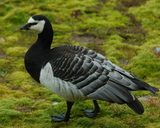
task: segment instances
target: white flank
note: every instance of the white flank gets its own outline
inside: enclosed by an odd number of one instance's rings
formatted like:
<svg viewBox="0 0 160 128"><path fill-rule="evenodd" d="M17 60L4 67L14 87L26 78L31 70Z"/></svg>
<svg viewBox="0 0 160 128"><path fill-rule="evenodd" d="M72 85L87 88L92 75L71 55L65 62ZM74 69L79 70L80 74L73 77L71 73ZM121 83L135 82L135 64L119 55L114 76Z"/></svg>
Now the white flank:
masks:
<svg viewBox="0 0 160 128"><path fill-rule="evenodd" d="M85 100L87 99L80 90L77 89L76 86L69 82L67 82L63 80L59 79L61 78L54 77L54 74L50 63L49 62L41 69L40 76L40 83L53 92L69 101L80 101Z"/></svg>

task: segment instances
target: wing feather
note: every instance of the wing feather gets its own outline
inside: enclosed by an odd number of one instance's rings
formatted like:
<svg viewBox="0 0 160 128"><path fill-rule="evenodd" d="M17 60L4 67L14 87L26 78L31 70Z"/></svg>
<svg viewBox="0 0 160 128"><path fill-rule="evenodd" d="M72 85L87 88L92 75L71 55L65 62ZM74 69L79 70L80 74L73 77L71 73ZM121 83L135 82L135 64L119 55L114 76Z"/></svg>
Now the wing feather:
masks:
<svg viewBox="0 0 160 128"><path fill-rule="evenodd" d="M146 85L140 86L142 82L135 77L135 76L121 68L105 58L104 56L92 50L87 49L83 47L71 45L60 46L59 50L55 50L56 58L55 58L50 62L52 66L55 77L57 77L68 82L70 82L77 87L77 89L81 91L86 97L93 99L105 100L106 101L120 103L120 104L130 102L134 100L134 96L132 95L130 91L138 90L148 88L148 84L146 87ZM136 79L138 84L134 83L134 79ZM63 50L63 54L61 53ZM152 92L153 90L150 89Z"/></svg>

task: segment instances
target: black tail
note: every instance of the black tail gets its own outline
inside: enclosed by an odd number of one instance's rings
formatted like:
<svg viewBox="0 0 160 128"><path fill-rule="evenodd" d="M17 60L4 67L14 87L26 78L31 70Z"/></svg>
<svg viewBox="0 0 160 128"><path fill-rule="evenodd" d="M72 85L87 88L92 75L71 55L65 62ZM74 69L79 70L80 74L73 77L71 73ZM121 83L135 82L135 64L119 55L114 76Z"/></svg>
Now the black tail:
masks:
<svg viewBox="0 0 160 128"><path fill-rule="evenodd" d="M139 90L147 90L151 92L152 94L157 95L156 91L157 92L160 91L156 88L152 86L151 86L148 84L142 81L137 78L138 79L131 79L133 83L134 82L139 88Z"/></svg>
<svg viewBox="0 0 160 128"><path fill-rule="evenodd" d="M152 94L157 95L156 91L157 92L160 91L156 88L152 86L148 87L145 88L150 91Z"/></svg>
<svg viewBox="0 0 160 128"><path fill-rule="evenodd" d="M129 103L126 103L134 112L141 115L142 113L143 115L144 109L144 108L138 99L135 97L135 100Z"/></svg>

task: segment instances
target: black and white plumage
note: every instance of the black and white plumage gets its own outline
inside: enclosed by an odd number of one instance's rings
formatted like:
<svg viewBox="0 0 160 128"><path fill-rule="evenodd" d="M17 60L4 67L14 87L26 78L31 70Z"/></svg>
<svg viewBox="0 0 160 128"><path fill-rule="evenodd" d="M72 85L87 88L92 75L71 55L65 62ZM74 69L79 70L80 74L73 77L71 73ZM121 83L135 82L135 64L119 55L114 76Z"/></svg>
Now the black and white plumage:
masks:
<svg viewBox="0 0 160 128"><path fill-rule="evenodd" d="M51 116L53 121L59 122L62 121L68 121L70 117L70 111L74 102L83 100L92 99L94 104L95 108L94 110L89 110L83 111L88 117L92 117L96 116L100 109L98 104L96 100L101 100L111 102L111 103L126 104L134 111L138 114L142 114L144 112L144 108L137 98L130 91L143 90L147 90L154 94L159 90L156 88L151 86L135 77L135 76L109 61L102 55L94 51L80 46L70 45L66 45L57 47L50 49L53 37L53 32L52 27L49 20L45 16L37 15L30 18L25 26L21 27L21 30L25 29L28 30L34 30L38 32L38 39L31 47L28 51L25 56L25 65L26 69L29 73L36 81L40 83L53 92L66 99L67 103L67 110L66 115L57 115Z"/></svg>

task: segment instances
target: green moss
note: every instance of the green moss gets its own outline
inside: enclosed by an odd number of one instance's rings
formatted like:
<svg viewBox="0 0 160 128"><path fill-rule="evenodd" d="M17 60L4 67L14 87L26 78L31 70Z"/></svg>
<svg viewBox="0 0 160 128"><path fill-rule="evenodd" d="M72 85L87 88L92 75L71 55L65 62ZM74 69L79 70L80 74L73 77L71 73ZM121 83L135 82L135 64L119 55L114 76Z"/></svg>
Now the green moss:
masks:
<svg viewBox="0 0 160 128"><path fill-rule="evenodd" d="M135 46L124 44L126 45L122 44L124 45L118 46L116 48L119 52L123 53L124 58L121 59L130 59L137 55L137 53L139 49Z"/></svg>
<svg viewBox="0 0 160 128"><path fill-rule="evenodd" d="M18 37L15 35L11 35L13 36L8 36L6 40L9 42L12 42L13 43L18 41Z"/></svg>
<svg viewBox="0 0 160 128"><path fill-rule="evenodd" d="M24 12L23 12L18 8L13 8L15 9L11 9L13 10L8 13L6 13L8 14L4 16L4 21L14 23L12 24L17 24L22 23L22 20L23 22L26 17L24 16L26 16Z"/></svg>
<svg viewBox="0 0 160 128"><path fill-rule="evenodd" d="M7 73L3 71L0 70L0 77L4 77Z"/></svg>
<svg viewBox="0 0 160 128"><path fill-rule="evenodd" d="M1 118L0 123L6 123L11 121L9 120L12 120L21 116L21 113L17 111L9 109L1 109L0 112L0 116Z"/></svg>
<svg viewBox="0 0 160 128"><path fill-rule="evenodd" d="M10 91L9 90L6 86L0 85L0 89L1 87L0 92L0 98L3 97L5 97L5 95L8 95Z"/></svg>
<svg viewBox="0 0 160 128"><path fill-rule="evenodd" d="M21 56L28 50L24 47L8 47L10 48L6 49L6 53L7 55L16 56Z"/></svg>
<svg viewBox="0 0 160 128"><path fill-rule="evenodd" d="M89 120L91 119L86 118L82 117L84 118L79 118L77 121L77 125L79 125L83 128L90 127L96 128L94 121Z"/></svg>
<svg viewBox="0 0 160 128"><path fill-rule="evenodd" d="M107 39L106 40L104 43L104 47L103 48L105 52L108 57L123 58L123 54L118 51L117 51L115 47L120 44L121 44L122 38L117 35L113 35L111 36Z"/></svg>
<svg viewBox="0 0 160 128"><path fill-rule="evenodd" d="M19 99L16 101L17 106L18 105L19 106L23 106L32 105L34 102L30 99L26 97L23 97Z"/></svg>
<svg viewBox="0 0 160 128"><path fill-rule="evenodd" d="M10 82L11 83L15 85L19 85L20 86L24 84L27 84L27 80L30 78L28 74L25 72L20 71L16 71L11 74L9 74L8 73L7 78Z"/></svg>
<svg viewBox="0 0 160 128"><path fill-rule="evenodd" d="M150 52L146 51L142 51L144 52L141 52L137 55L139 56L134 57L131 61L131 62L128 66L130 69L131 67L131 70L133 73L138 75L138 77L142 78L146 78L147 76L149 77L153 76L151 77L158 77L157 74L158 73L159 75L160 67L159 69L160 60L156 58L154 54ZM155 74L152 73L154 72Z"/></svg>
<svg viewBox="0 0 160 128"><path fill-rule="evenodd" d="M48 97L50 101L56 102L60 102L65 100L61 98L57 95L55 94L54 94L53 94Z"/></svg>
<svg viewBox="0 0 160 128"><path fill-rule="evenodd" d="M128 128L127 124L126 124L123 122L119 121L114 118L108 119L107 121L103 118L102 120L100 117L99 121L100 123L99 124L101 128L116 128L114 127L123 128Z"/></svg>
<svg viewBox="0 0 160 128"><path fill-rule="evenodd" d="M1 3L0 6L1 10L0 11L0 16L4 16L7 12L8 10L9 12L9 8L7 7L8 6L3 3Z"/></svg>
<svg viewBox="0 0 160 128"><path fill-rule="evenodd" d="M146 4L142 5L139 7L130 8L130 12L134 14L135 16L136 14L137 19L141 21L143 25L146 29L150 29L151 31L154 30L159 30L159 22L158 17L160 16L159 9L159 4L158 6L159 0L155 0L153 1L148 1Z"/></svg>
<svg viewBox="0 0 160 128"><path fill-rule="evenodd" d="M34 89L33 92L34 93L40 96L46 96L47 97L51 95L52 93L52 92L48 90L48 89L41 86L41 87Z"/></svg>
<svg viewBox="0 0 160 128"><path fill-rule="evenodd" d="M4 99L1 99L0 104L1 102L0 109L6 109L4 110L10 109L14 109L15 105L14 107L14 104L16 100L15 98L6 97L6 95ZM8 94L9 94L9 93L8 92Z"/></svg>

